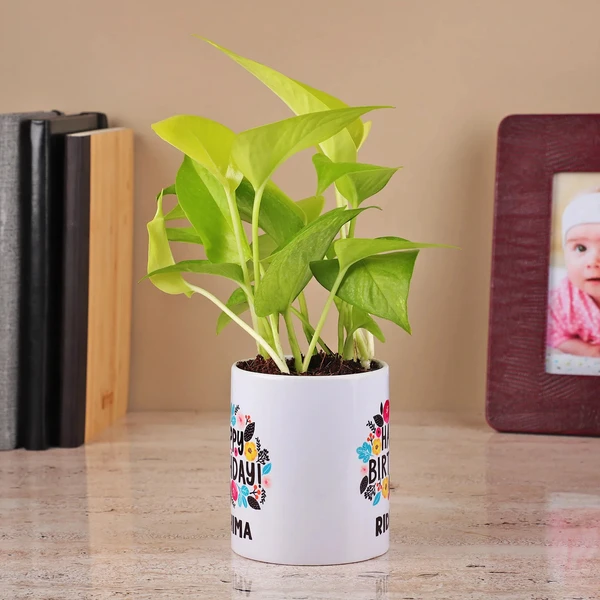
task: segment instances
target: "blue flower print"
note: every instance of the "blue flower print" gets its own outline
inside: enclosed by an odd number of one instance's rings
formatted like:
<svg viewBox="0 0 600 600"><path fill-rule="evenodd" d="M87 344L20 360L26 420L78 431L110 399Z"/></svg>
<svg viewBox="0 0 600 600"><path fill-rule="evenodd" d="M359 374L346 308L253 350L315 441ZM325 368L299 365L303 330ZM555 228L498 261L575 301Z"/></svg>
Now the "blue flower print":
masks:
<svg viewBox="0 0 600 600"><path fill-rule="evenodd" d="M371 456L371 452L372 448L371 444L364 442L362 446L356 449L359 459L363 461L363 463L368 463Z"/></svg>
<svg viewBox="0 0 600 600"><path fill-rule="evenodd" d="M232 404L231 407L231 426L235 426L236 422L235 409L235 405Z"/></svg>

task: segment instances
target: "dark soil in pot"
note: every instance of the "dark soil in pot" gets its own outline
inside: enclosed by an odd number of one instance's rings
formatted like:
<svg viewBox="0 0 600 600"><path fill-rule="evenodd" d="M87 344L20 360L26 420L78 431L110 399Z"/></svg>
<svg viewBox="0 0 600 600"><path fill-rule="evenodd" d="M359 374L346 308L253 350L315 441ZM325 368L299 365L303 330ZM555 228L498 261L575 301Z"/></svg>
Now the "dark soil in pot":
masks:
<svg viewBox="0 0 600 600"><path fill-rule="evenodd" d="M381 365L375 361L371 361L371 367L368 369L363 368L359 361L349 360L345 360L338 354L327 354L321 352L313 356L310 363L307 373L297 373L294 367L294 360L290 358L286 361L290 370L290 375L297 376L328 376L347 375L360 373L364 373L380 369ZM254 359L238 362L237 367L247 371L266 374L283 375L280 371L275 362L271 359L266 359L258 354Z"/></svg>

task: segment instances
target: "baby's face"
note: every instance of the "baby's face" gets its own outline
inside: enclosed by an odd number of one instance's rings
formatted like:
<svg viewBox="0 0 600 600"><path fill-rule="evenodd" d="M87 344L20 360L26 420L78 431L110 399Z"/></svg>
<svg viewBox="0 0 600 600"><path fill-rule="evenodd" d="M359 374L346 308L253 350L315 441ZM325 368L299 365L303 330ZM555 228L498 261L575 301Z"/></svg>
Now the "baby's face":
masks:
<svg viewBox="0 0 600 600"><path fill-rule="evenodd" d="M577 225L568 231L565 246L565 260L569 279L573 284L596 300L600 301L600 224Z"/></svg>

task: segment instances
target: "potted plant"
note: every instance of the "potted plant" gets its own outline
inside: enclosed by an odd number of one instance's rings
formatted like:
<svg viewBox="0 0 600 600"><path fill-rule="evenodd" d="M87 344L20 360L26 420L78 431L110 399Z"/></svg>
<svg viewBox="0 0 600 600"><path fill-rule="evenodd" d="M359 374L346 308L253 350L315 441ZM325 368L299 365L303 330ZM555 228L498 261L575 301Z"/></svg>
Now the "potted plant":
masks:
<svg viewBox="0 0 600 600"><path fill-rule="evenodd" d="M388 365L375 359L374 338L385 341L375 316L392 321L408 332L407 297L418 249L432 246L390 236L372 239L356 237L356 223L368 200L387 184L397 169L357 162L357 155L372 126L360 118L382 106L350 107L336 98L209 42L263 82L289 106L296 116L236 134L226 126L200 116L176 115L152 125L160 138L184 153L174 184L158 193L156 215L149 225L148 278L164 293L203 296L221 308L217 332L233 321L256 340L257 358L240 361L232 366L230 429L231 511L231 548L242 556L268 562L299 565L332 564L362 561L385 553L389 546L389 405ZM316 195L295 201L272 182L272 175L290 156L308 148L315 148ZM237 287L225 302L182 276L191 273L228 277ZM330 292L317 320L311 318L303 290L313 278ZM175 262L169 242L202 245L206 258ZM321 339L324 322L337 310L338 335L335 343ZM324 191L333 186L337 207L325 211ZM285 327L292 355L285 355L280 338ZM165 214L163 202L166 195L176 196L174 207ZM169 221L186 220L185 226L169 226ZM246 235L242 222L250 223L251 235ZM303 346L298 338L300 329L307 340Z"/></svg>

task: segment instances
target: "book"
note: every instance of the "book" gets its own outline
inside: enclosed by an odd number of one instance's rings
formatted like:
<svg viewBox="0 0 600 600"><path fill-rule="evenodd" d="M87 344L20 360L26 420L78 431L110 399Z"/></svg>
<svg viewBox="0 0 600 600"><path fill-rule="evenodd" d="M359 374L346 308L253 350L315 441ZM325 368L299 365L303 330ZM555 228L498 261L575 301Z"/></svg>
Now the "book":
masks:
<svg viewBox="0 0 600 600"><path fill-rule="evenodd" d="M19 319L21 252L21 195L20 164L22 156L22 133L24 122L31 119L48 117L59 114L58 111L41 112L4 114L0 115L0 308L0 450L14 449L17 444L18 378L19 362Z"/></svg>
<svg viewBox="0 0 600 600"><path fill-rule="evenodd" d="M128 402L129 384L132 273L133 199L133 131L124 127L71 134L66 137L65 200L64 220L61 346L60 447L75 447L89 441L125 414Z"/></svg>
<svg viewBox="0 0 600 600"><path fill-rule="evenodd" d="M21 313L19 389L19 438L22 446L31 450L42 450L58 443L59 431L60 365L59 361L61 302L64 172L64 153L65 137L68 133L108 127L106 116L101 113L84 113L77 115L64 115L43 119L34 119L28 122L27 141L27 155L22 162L24 191L23 216Z"/></svg>

